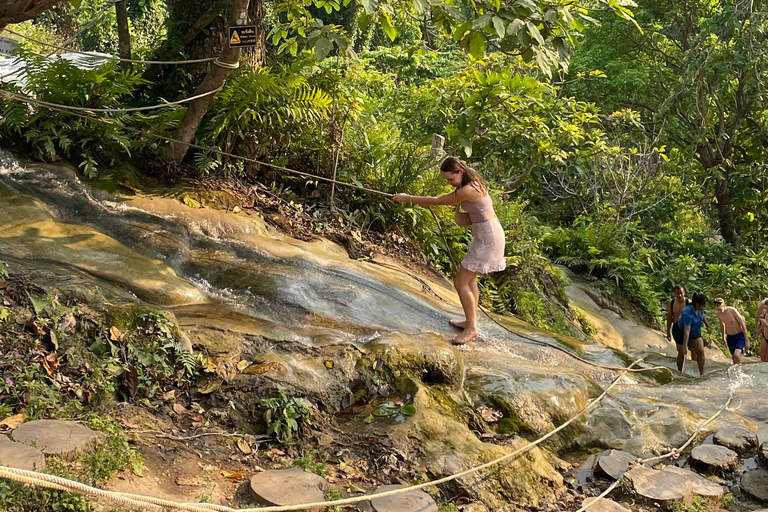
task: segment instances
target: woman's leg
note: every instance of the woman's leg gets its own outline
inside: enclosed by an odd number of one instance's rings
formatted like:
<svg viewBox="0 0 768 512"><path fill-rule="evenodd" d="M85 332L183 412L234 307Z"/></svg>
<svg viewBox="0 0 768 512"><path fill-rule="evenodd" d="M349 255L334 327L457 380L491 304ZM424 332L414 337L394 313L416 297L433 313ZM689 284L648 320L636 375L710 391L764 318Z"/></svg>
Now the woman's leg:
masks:
<svg viewBox="0 0 768 512"><path fill-rule="evenodd" d="M475 299L476 311L479 304L479 290L478 285L476 277L475 279L471 280L470 285ZM449 323L454 326L463 330L466 325L466 320L455 320L451 319Z"/></svg>
<svg viewBox="0 0 768 512"><path fill-rule="evenodd" d="M700 374L700 375L704 375L705 363L705 356L704 349L703 338L696 338L689 341L694 353L696 354L696 360Z"/></svg>
<svg viewBox="0 0 768 512"><path fill-rule="evenodd" d="M765 333L764 332L761 336L762 338L760 348L760 354L761 362L768 362L768 342L765 337Z"/></svg>
<svg viewBox="0 0 768 512"><path fill-rule="evenodd" d="M476 322L477 318L477 308L478 302L474 290L478 290L476 280L477 273L468 270L461 265L454 281L455 286L461 302L465 315L466 321L463 331L453 339L454 343L459 344L464 344L478 336L477 326Z"/></svg>

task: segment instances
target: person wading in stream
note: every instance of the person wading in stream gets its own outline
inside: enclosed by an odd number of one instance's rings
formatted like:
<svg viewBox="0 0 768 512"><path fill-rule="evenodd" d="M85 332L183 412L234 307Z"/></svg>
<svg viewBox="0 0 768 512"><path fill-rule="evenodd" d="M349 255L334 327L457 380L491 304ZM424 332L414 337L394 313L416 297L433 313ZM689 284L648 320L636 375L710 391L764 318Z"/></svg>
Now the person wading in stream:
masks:
<svg viewBox="0 0 768 512"><path fill-rule="evenodd" d="M732 355L733 364L742 364L742 352L749 349L749 343L746 324L743 317L734 307L726 306L724 300L718 297L713 301L716 308L716 315L719 321L723 343L726 345Z"/></svg>
<svg viewBox="0 0 768 512"><path fill-rule="evenodd" d="M768 298L761 301L757 309L755 317L755 342L760 339L760 357L762 362L768 362Z"/></svg>
<svg viewBox="0 0 768 512"><path fill-rule="evenodd" d="M492 201L487 186L478 172L456 157L449 157L441 164L441 174L446 181L455 188L454 192L436 197L424 196L412 196L400 193L393 195L394 200L401 202L411 202L423 207L442 205L455 205L455 221L462 227L471 226L473 238L457 272L454 282L466 318L462 321L450 320L452 325L463 330L452 340L454 344L461 345L473 340L479 335L477 324L477 314L479 299L477 275L505 270L506 266L504 254L505 244L505 233L494 212Z"/></svg>
<svg viewBox="0 0 768 512"><path fill-rule="evenodd" d="M678 321L678 325L683 331L684 336L681 344L677 344L677 364L678 370L682 371L686 353L690 342L692 351L696 353L696 360L701 376L704 372L705 358L703 340L701 332L704 319L704 311L707 305L707 297L702 293L697 292L692 296L691 304L686 306L683 310Z"/></svg>
<svg viewBox="0 0 768 512"><path fill-rule="evenodd" d="M673 337L677 345L682 344L683 340L683 332L677 324L677 322L684 308L690 304L690 300L685 297L686 292L684 287L680 285L676 285L674 288L674 298L667 304L667 327L666 331L667 335L667 339L671 341Z"/></svg>

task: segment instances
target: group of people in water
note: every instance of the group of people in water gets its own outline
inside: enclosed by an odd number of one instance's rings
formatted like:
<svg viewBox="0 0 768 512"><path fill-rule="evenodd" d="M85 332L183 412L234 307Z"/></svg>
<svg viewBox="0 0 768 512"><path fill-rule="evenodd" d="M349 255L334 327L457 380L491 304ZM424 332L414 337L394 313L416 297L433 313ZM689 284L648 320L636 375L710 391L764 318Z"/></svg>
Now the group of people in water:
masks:
<svg viewBox="0 0 768 512"><path fill-rule="evenodd" d="M682 370L687 352L691 351L691 359L697 362L700 374L704 374L705 358L702 331L702 324L706 325L705 312L708 302L707 297L702 293L696 292L691 299L686 298L686 292L684 286L678 285L674 287L674 298L667 304L667 339L675 341L677 348L677 370ZM727 306L723 298L716 298L714 302L716 316L718 320L723 343L731 353L734 364L741 364L743 352L750 349L748 330L744 318L735 307ZM768 362L768 297L758 305L755 317L755 342L760 344L760 357L762 362Z"/></svg>
<svg viewBox="0 0 768 512"><path fill-rule="evenodd" d="M493 205L487 186L478 172L456 157L446 157L441 166L442 177L454 188L453 192L438 196L413 196L401 193L395 194L392 198L399 202L409 202L425 207L441 205L455 206L455 220L459 226L471 227L473 237L456 275L454 282L465 316L465 320L450 320L451 325L462 331L451 340L455 345L463 345L478 337L477 314L479 299L477 275L505 270L506 266L504 230L494 212ZM705 358L702 325L708 325L705 318L705 310L708 304L707 297L702 293L695 293L691 299L686 298L684 286L677 285L674 289L674 298L667 304L667 339L676 341L677 349L677 368L682 371L686 355L690 349L692 360L696 361L700 373L704 374ZM743 317L734 307L726 305L722 298L717 298L714 302L723 342L731 353L734 364L741 364L743 352L750 348L747 327ZM755 342L760 342L760 356L762 361L768 362L768 297L759 304L755 319Z"/></svg>

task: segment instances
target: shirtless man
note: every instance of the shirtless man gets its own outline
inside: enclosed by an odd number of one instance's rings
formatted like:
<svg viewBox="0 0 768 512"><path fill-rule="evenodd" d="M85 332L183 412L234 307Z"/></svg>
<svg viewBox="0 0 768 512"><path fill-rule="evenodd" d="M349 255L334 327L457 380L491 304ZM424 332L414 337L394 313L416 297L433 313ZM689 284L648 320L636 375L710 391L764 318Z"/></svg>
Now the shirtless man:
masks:
<svg viewBox="0 0 768 512"><path fill-rule="evenodd" d="M716 315L719 321L723 342L727 347L732 355L733 364L742 364L742 352L749 349L749 342L747 336L747 329L746 324L742 316L734 307L726 306L723 298L716 298L714 302L716 309Z"/></svg>
<svg viewBox="0 0 768 512"><path fill-rule="evenodd" d="M755 315L755 340L761 340L760 345L760 357L762 362L768 362L768 341L766 337L768 337L768 297L760 303Z"/></svg>
<svg viewBox="0 0 768 512"><path fill-rule="evenodd" d="M686 292L683 286L677 284L674 288L674 299L669 302L667 306L667 327L666 331L668 340L671 341L673 336L675 341L679 346L683 341L683 330L677 325L680 315L685 307L690 304L690 300L685 297Z"/></svg>

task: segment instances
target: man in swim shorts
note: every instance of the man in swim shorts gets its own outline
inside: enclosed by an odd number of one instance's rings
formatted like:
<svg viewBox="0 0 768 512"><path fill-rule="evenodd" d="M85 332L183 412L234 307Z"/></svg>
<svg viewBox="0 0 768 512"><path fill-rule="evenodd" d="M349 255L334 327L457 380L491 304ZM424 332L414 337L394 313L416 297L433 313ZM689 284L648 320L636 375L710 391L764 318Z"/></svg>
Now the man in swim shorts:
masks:
<svg viewBox="0 0 768 512"><path fill-rule="evenodd" d="M747 336L747 328L743 317L734 307L726 306L723 298L716 298L714 302L716 309L716 315L719 321L723 342L728 348L732 356L733 364L742 364L742 352L749 349L749 342Z"/></svg>

